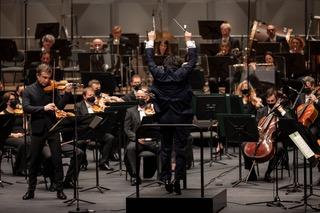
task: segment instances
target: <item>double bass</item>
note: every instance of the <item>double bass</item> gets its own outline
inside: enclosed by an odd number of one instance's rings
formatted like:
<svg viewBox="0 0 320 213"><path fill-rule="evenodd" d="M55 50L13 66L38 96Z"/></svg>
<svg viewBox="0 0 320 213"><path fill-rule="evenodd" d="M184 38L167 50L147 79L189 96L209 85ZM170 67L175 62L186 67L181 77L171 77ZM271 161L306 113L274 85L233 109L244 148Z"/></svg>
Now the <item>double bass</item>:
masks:
<svg viewBox="0 0 320 213"><path fill-rule="evenodd" d="M273 137L276 130L276 126L278 121L278 117L275 114L275 110L280 106L281 100L280 98L277 102L269 114L261 118L258 123L259 138L259 142L245 142L244 146L243 147L243 151L246 156L254 160L259 163L262 163L267 161L271 159L275 153L275 150L273 142L274 142L274 137Z"/></svg>

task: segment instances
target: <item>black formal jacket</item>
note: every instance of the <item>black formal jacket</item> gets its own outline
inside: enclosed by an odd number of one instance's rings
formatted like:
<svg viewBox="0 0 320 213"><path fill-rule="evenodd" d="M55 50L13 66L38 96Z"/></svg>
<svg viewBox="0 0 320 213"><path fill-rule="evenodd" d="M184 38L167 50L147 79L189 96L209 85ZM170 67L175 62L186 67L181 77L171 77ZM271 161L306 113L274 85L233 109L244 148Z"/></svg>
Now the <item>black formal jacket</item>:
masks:
<svg viewBox="0 0 320 213"><path fill-rule="evenodd" d="M140 114L138 110L138 106L134 106L127 109L124 124L124 130L130 142L135 142L136 138L136 134L135 133L141 123L140 118Z"/></svg>
<svg viewBox="0 0 320 213"><path fill-rule="evenodd" d="M85 115L89 114L88 109L84 100L83 100L79 102L77 102L75 108L76 106L76 111L77 115Z"/></svg>
<svg viewBox="0 0 320 213"><path fill-rule="evenodd" d="M134 91L132 90L131 92L123 96L122 99L127 102L131 102L136 101L136 97Z"/></svg>
<svg viewBox="0 0 320 213"><path fill-rule="evenodd" d="M145 48L146 55L146 61L148 65L150 71L154 79L154 83L151 87L151 92L155 95L153 102L157 117L169 123L176 123L177 121L173 119L170 115L166 114L170 109L177 115L181 117L187 117L192 116L192 95L193 95L189 80L189 76L194 68L196 64L197 60L197 48L188 48L188 56L189 60L187 64L181 67L176 70L159 67L156 65L153 58L154 54L154 48Z"/></svg>
<svg viewBox="0 0 320 213"><path fill-rule="evenodd" d="M38 134L36 135L45 134L52 126L56 120L55 113L51 111L44 111L44 106L52 102L52 92L46 93L37 81L36 82L26 87L26 88L23 94L23 111L28 114L31 114L31 126L32 134ZM67 93L61 98L55 91L55 99L54 101L58 109L63 109L68 102L68 101L72 100L72 93Z"/></svg>

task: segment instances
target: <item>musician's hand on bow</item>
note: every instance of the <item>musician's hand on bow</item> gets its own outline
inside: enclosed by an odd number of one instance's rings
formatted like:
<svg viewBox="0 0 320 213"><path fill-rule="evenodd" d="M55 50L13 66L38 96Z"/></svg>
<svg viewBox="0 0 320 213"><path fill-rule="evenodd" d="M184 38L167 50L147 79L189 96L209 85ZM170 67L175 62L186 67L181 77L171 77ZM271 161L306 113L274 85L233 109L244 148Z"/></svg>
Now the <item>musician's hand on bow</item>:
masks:
<svg viewBox="0 0 320 213"><path fill-rule="evenodd" d="M193 34L187 31L186 30L184 34L185 38L185 41L191 41L192 35Z"/></svg>
<svg viewBox="0 0 320 213"><path fill-rule="evenodd" d="M313 94L311 94L310 97L309 97L312 102L317 103L318 101L317 97Z"/></svg>
<svg viewBox="0 0 320 213"><path fill-rule="evenodd" d="M155 31L152 31L148 32L148 40L151 41L155 41L156 37L156 35Z"/></svg>
<svg viewBox="0 0 320 213"><path fill-rule="evenodd" d="M280 105L278 106L276 106L278 111L282 114L284 113L285 115L286 112L282 106Z"/></svg>
<svg viewBox="0 0 320 213"><path fill-rule="evenodd" d="M44 106L44 111L55 111L57 108L54 103L50 103Z"/></svg>

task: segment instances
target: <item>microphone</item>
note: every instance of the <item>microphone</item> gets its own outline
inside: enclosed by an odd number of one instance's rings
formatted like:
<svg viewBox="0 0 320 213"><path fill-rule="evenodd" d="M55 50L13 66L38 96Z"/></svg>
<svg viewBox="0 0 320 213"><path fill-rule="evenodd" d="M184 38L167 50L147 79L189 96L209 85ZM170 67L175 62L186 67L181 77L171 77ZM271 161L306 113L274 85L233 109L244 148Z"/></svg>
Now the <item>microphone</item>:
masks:
<svg viewBox="0 0 320 213"><path fill-rule="evenodd" d="M287 86L289 90L293 91L297 93L298 93L298 91L290 86Z"/></svg>
<svg viewBox="0 0 320 213"><path fill-rule="evenodd" d="M316 20L320 20L320 16L314 15L316 16L311 16L311 19Z"/></svg>

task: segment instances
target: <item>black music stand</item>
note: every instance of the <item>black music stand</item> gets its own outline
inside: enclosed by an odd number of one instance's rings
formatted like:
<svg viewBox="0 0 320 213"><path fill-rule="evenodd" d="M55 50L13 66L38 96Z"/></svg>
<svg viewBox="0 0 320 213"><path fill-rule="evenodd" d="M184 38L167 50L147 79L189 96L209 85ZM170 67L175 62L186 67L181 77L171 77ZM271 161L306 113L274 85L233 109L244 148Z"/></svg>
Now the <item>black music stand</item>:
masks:
<svg viewBox="0 0 320 213"><path fill-rule="evenodd" d="M13 126L14 119L14 115L12 114L2 114L4 115L0 115L0 185L3 189L4 185L3 184L13 185L13 183L6 181L2 180L1 176L2 154L3 144L4 142L8 137L9 136Z"/></svg>
<svg viewBox="0 0 320 213"><path fill-rule="evenodd" d="M239 179L236 181L232 182L232 187L234 187L240 184L242 182L246 184L251 171L251 169L247 176L243 179L242 176L242 165L241 158L242 160L241 152L242 154L241 147L241 143L246 141L251 142L257 142L259 139L259 135L257 127L257 123L254 116L250 114L220 114L221 118L219 121L220 126L223 127L222 132L224 132L227 141L232 141L238 143L239 151Z"/></svg>
<svg viewBox="0 0 320 213"><path fill-rule="evenodd" d="M210 141L209 145L210 151L210 159L209 163L210 167L214 162L224 165L226 165L227 164L218 161L214 161L213 158L213 146L212 142L213 138L213 125L215 120L217 120L217 114L220 113L226 113L227 108L226 99L224 95L214 94L212 95L203 95L195 96L194 114L196 115L198 121L207 121L208 126L210 133Z"/></svg>
<svg viewBox="0 0 320 213"><path fill-rule="evenodd" d="M101 92L104 92L110 95L113 95L113 93L116 87L116 83L115 76L111 75L110 73L102 72L89 72L80 70L80 71L82 82L85 86L87 86L89 81L93 79L94 79L98 80L101 84Z"/></svg>
<svg viewBox="0 0 320 213"><path fill-rule="evenodd" d="M71 42L66 39L56 39L55 42L52 47L52 50L54 50L54 52L58 54L61 59L65 60L69 59L67 58L72 55L71 48L72 47Z"/></svg>
<svg viewBox="0 0 320 213"><path fill-rule="evenodd" d="M74 178L74 196L75 197L63 202L68 204L68 206L72 205L75 201L76 202L77 208L76 212L89 212L86 210L80 211L79 205L79 201L91 204L95 204L94 202L83 200L79 198L79 184L77 172L78 167L78 163L79 163L76 156L76 145L78 141L78 134L81 133L87 133L91 129L95 129L97 125L101 122L101 118L97 116L93 115L84 115L86 116L65 117L60 120L49 130L49 134L55 134L60 131L64 130L65 131L74 131L73 148L73 153L75 161L74 172L73 170L74 175L73 180ZM68 211L71 212L73 211Z"/></svg>
<svg viewBox="0 0 320 213"><path fill-rule="evenodd" d="M42 39L43 36L47 34L49 34L53 35L56 39L59 35L59 23L39 23L36 25L35 38L36 39Z"/></svg>
<svg viewBox="0 0 320 213"><path fill-rule="evenodd" d="M213 44L209 43L210 44L206 43L201 43L200 46L200 53L201 55L214 56L219 52L220 44L216 43L211 43Z"/></svg>
<svg viewBox="0 0 320 213"><path fill-rule="evenodd" d="M256 51L256 55L263 55L268 51L269 51L273 53L280 53L281 51L280 52L281 43L279 42L256 42L253 47Z"/></svg>
<svg viewBox="0 0 320 213"><path fill-rule="evenodd" d="M116 102L114 103L109 103L110 105L110 107L106 109L106 112L116 112L117 114L117 121L118 131L117 129L119 143L118 146L119 164L119 168L120 169L109 172L107 172L107 174L111 174L117 172L119 172L121 176L122 175L122 171L126 171L122 169L122 154L121 150L122 146L126 147L124 143L124 128L123 128L125 116L127 108L133 107L133 106L137 105L137 102Z"/></svg>
<svg viewBox="0 0 320 213"><path fill-rule="evenodd" d="M199 33L203 39L217 39L221 38L221 33L220 28L221 24L225 22L226 21L216 20L199 20L198 23Z"/></svg>
<svg viewBox="0 0 320 213"><path fill-rule="evenodd" d="M315 41L311 41L309 40L307 44L308 44L309 50L309 54L308 52L309 57L309 61L311 57L313 55L319 55L320 53L320 42L319 40ZM319 73L320 71L315 70L316 72L315 74L317 78L316 77L316 82L319 82L320 77L320 73ZM316 67L317 62L316 64L317 57L314 57L314 63ZM319 66L317 67L314 68L319 70Z"/></svg>
<svg viewBox="0 0 320 213"><path fill-rule="evenodd" d="M15 56L16 56L18 52L17 49L16 42L10 39L0 39L0 75L0 83L1 81L3 76L2 73L2 68L1 70L2 65L2 61L12 61Z"/></svg>
<svg viewBox="0 0 320 213"><path fill-rule="evenodd" d="M98 152L99 154L98 142L97 138L100 136L104 137L103 136L103 135L108 128L109 128L111 124L110 120L114 119L114 116L117 116L117 114L113 112L106 112L102 113L94 113L98 116L102 118L102 119L99 125L95 128L94 135L96 136L95 145L96 153L95 151L96 167L96 184L95 186L86 188L81 190L80 192L87 191L93 189L97 189L100 193L104 193L104 190L110 190L110 189L100 185L99 182L99 157Z"/></svg>
<svg viewBox="0 0 320 213"><path fill-rule="evenodd" d="M305 60L305 55L304 55L297 53L283 53L279 54L275 54L278 56L281 56L285 58L286 64L286 77L290 79L295 79L299 77L304 76L306 75Z"/></svg>

